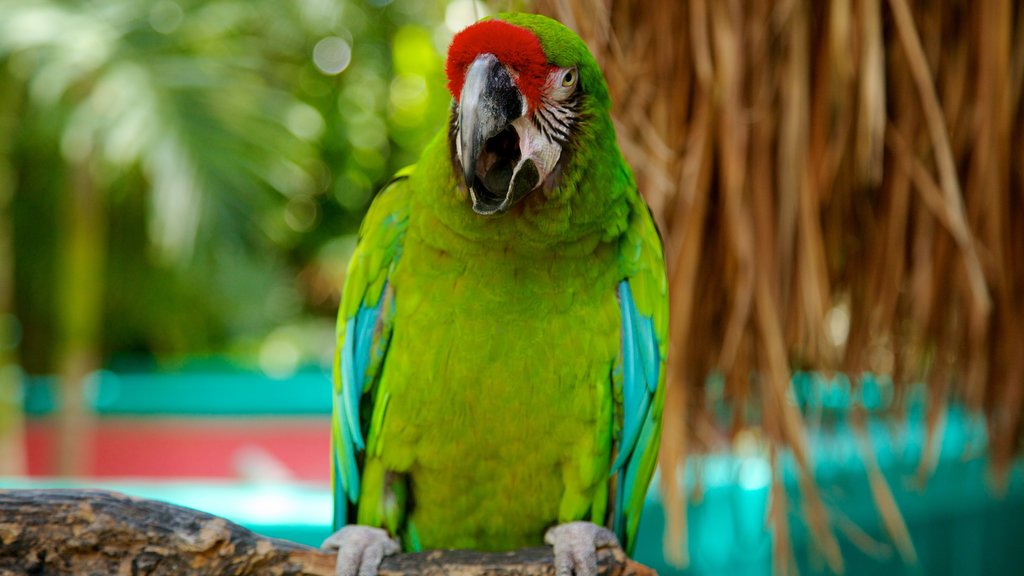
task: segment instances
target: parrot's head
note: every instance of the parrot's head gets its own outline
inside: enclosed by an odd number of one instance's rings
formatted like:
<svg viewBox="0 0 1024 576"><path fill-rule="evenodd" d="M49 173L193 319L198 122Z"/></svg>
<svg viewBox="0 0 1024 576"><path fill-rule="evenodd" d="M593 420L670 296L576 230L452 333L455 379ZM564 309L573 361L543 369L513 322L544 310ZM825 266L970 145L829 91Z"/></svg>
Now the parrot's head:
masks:
<svg viewBox="0 0 1024 576"><path fill-rule="evenodd" d="M564 25L545 17L531 14L504 14L472 25L455 36L449 49L446 68L449 89L455 99L450 128L454 168L463 179L475 212L482 215L501 214L538 188L551 189L556 186L581 131L594 111L606 111L609 106L607 88L599 68L583 41Z"/></svg>

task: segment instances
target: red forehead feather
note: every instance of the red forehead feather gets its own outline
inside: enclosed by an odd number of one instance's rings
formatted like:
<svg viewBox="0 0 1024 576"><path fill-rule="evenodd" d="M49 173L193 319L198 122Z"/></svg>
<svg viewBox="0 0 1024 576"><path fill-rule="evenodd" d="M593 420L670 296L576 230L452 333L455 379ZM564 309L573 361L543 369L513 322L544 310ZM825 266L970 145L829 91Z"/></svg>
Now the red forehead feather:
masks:
<svg viewBox="0 0 1024 576"><path fill-rule="evenodd" d="M460 97L467 69L479 54L491 53L510 69L519 89L532 107L540 100L540 94L550 67L537 36L529 30L498 20L487 20L470 26L458 33L453 39L448 52L446 68L449 90L457 101Z"/></svg>

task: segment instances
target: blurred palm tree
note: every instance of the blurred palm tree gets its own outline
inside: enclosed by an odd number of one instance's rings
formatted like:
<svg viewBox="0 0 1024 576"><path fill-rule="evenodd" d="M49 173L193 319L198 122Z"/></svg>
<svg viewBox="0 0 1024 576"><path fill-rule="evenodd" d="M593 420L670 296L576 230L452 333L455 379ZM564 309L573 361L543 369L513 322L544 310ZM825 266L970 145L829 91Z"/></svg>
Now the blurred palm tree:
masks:
<svg viewBox="0 0 1024 576"><path fill-rule="evenodd" d="M337 294L353 235L373 194L396 169L412 161L445 118L449 101L440 54L454 29L464 24L448 7L473 8L469 0L391 3L387 0L250 0L93 0L81 2L0 0L0 297L0 376L0 446L21 446L16 436L4 432L20 428L17 393L17 359L29 374L60 374L60 473L87 473L90 410L88 377L100 366L138 358L176 361L185 356L224 356L280 373L331 352Z"/></svg>
<svg viewBox="0 0 1024 576"><path fill-rule="evenodd" d="M289 59L302 52L305 24L334 9L328 3L196 2L113 0L68 3L0 1L0 83L15 97L25 94L25 113L42 120L36 127L53 132L49 141L60 145L49 153L60 162L48 168L60 182L59 264L48 289L55 291L57 340L52 348L60 378L59 474L85 473L88 449L82 442L91 421L85 395L86 378L100 366L109 210L126 180L142 180L145 197L147 231L154 261L173 266L200 257L215 260L233 252L249 236L248 249L258 246L262 231L246 216L313 191L317 154L312 143L324 126L320 113L282 87L289 79ZM0 177L0 250L13 224L3 202L15 188ZM10 254L0 254L0 316L9 308Z"/></svg>

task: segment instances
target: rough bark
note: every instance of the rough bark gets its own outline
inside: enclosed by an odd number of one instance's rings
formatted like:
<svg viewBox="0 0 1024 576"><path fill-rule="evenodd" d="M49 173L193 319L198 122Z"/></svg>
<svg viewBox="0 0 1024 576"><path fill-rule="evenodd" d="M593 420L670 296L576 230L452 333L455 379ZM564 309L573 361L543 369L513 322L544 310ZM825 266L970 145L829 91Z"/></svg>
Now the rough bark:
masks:
<svg viewBox="0 0 1024 576"><path fill-rule="evenodd" d="M163 575L192 574L229 575L333 575L335 556L301 544L261 536L220 517L174 505L101 490L0 490L0 574L86 574ZM554 575L551 548L533 548L504 553L487 553L472 551L438 551L404 554L386 558L379 573L383 576L416 575ZM599 551L599 574L611 576L650 575L655 572L626 558L620 549Z"/></svg>

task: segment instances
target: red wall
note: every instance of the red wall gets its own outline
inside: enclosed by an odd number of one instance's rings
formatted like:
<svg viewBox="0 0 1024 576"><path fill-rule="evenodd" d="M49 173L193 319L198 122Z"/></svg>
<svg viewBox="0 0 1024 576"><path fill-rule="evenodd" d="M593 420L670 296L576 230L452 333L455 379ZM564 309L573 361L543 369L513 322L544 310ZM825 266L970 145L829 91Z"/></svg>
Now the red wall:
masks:
<svg viewBox="0 0 1024 576"><path fill-rule="evenodd" d="M295 480L329 481L330 424L328 418L310 418L214 419L192 418L137 419L105 418L98 421L86 444L92 464L86 475L97 477L201 477L235 479L243 477L239 461L242 454L260 454L259 461L281 464ZM54 427L48 419L30 421L27 427L28 466L30 476L45 476L53 473L54 451ZM267 469L257 465L254 474Z"/></svg>

